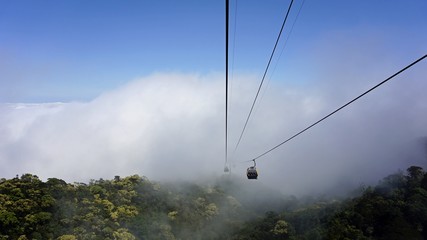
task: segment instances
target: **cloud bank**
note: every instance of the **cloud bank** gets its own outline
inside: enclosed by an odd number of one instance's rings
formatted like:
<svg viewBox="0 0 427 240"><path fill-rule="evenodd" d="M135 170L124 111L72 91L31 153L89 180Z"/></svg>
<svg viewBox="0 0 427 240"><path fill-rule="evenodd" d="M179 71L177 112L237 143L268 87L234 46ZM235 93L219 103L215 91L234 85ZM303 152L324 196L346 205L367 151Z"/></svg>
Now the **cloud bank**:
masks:
<svg viewBox="0 0 427 240"><path fill-rule="evenodd" d="M224 81L222 75L214 74L205 75L174 73L157 73L131 82L119 88L104 94L89 102L30 104L0 104L0 176L9 178L27 172L35 174L42 178L57 177L73 182L101 178L111 179L115 175L141 174L155 180L191 180L221 175L224 162ZM299 194L332 190L343 191L348 187L364 183L374 183L386 175L414 164L426 166L426 156L420 139L427 136L427 96L426 68L416 67L363 98L319 125L257 161L260 176L259 181L291 194ZM245 179L245 168L252 163L242 163L264 152L327 114L391 74L370 71L370 75L349 77L346 71L331 71L316 73L324 81L296 84L292 79L285 81L272 81L257 107L238 150L234 153L234 147L247 114L259 80L256 76L249 74L238 75L234 78L230 101L230 153L234 175Z"/></svg>

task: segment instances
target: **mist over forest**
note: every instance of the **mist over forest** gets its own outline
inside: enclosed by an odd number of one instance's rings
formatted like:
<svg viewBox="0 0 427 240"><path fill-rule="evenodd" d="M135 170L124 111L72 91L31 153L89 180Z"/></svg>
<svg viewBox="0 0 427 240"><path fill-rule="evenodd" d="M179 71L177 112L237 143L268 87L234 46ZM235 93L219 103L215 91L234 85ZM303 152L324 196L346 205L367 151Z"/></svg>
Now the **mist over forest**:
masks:
<svg viewBox="0 0 427 240"><path fill-rule="evenodd" d="M46 181L41 181L36 175L26 174L9 179L1 178L0 183L0 239L52 239L65 240L88 239L165 239L169 240L182 239L365 239L425 239L427 235L427 173L420 166L409 166L406 171L398 171L384 178L374 186L362 186L351 191L351 195L336 197L326 195L300 197L282 194L264 185L254 182L250 185L245 184L240 180L229 175L225 175L207 184L200 184L192 182L174 182L164 183L152 181L143 176L135 175L125 177L117 176L110 180L102 179L92 180L88 183L69 183L57 178L50 178Z"/></svg>
<svg viewBox="0 0 427 240"><path fill-rule="evenodd" d="M279 84L272 88L271 99L266 96L263 101L267 106L256 108L257 116L252 122L242 147L231 160L231 174L222 174L223 158L217 154L223 150L223 134L220 120L223 104L218 98L221 94L221 85L216 76L160 74L131 82L117 90L106 93L89 102L26 104L1 104L0 127L0 160L2 164L0 187L0 239L9 239L278 239L426 239L427 174L426 170L427 144L425 131L426 113L424 103L413 104L412 94L403 99L385 98L394 94L395 89L354 106L351 111L345 111L256 162L260 177L255 181L246 180L245 171L250 164L248 158L281 140L282 134L294 133L325 114L337 102L322 92L307 96L296 87L291 90ZM249 100L235 92L236 103L246 105ZM237 115L231 115L231 126L238 125ZM251 86L245 84L238 88L243 91ZM242 111L238 104L233 112ZM413 85L413 92L422 92ZM416 100L427 98L420 94Z"/></svg>
<svg viewBox="0 0 427 240"><path fill-rule="evenodd" d="M349 88L346 82L340 82L338 73L329 73L337 78L324 78L332 82L316 84L311 87L271 81L269 92L255 108L255 114L239 150L230 154L231 175L223 175L223 113L224 107L222 78L215 74L206 75L173 73L160 73L137 79L87 102L51 103L0 103L0 177L0 211L0 239L285 239L405 239L425 239L427 195L426 188L426 148L427 96L423 91L427 86L421 77L426 69L416 68L383 89L368 96L309 131L257 161L258 181L247 181L245 174L250 159L322 117L347 100L373 84L368 78L362 78ZM230 142L236 142L245 111L251 100L248 93L256 88L257 79L252 73L235 79L230 116ZM325 90L332 83L337 91Z"/></svg>

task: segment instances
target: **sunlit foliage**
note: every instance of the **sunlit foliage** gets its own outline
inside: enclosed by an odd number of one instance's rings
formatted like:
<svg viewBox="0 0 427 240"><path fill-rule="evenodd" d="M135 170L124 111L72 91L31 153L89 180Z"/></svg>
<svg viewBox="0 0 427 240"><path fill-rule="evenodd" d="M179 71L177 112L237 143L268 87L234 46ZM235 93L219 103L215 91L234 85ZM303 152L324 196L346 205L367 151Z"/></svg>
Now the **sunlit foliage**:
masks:
<svg viewBox="0 0 427 240"><path fill-rule="evenodd" d="M230 180L220 180L208 187L190 183L171 184L150 182L147 178L136 175L123 178L117 176L112 180L92 180L88 183L67 183L60 179L50 178L44 183L36 175L26 174L10 179L0 179L0 239L53 239L64 240L87 239L168 239L172 240L185 239L348 239L427 239L427 174L420 166L410 166L405 173L401 171L386 177L376 186L364 188L359 196L342 200L320 198L300 199L283 196L276 201L251 203L250 199L238 194ZM281 203L273 206L270 202ZM263 211L269 207L272 211Z"/></svg>

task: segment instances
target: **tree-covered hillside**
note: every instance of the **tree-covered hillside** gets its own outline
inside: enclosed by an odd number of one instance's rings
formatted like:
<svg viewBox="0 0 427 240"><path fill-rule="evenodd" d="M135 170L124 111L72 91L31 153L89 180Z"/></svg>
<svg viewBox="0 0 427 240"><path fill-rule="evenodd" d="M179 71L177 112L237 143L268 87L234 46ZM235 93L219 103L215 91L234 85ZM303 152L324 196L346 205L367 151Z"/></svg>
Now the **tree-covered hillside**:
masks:
<svg viewBox="0 0 427 240"><path fill-rule="evenodd" d="M360 196L339 201L331 199L298 199L292 196L288 197L266 191L247 191L234 180L229 178L218 179L215 183L200 185L192 183L156 183L137 175L121 178L117 176L111 180L94 180L88 183L67 183L61 179L51 178L44 182L34 175L27 174L11 179L0 179L0 239L186 239L427 239L427 174L421 167L411 166L406 173L399 172L386 177L376 187L368 187L361 192Z"/></svg>

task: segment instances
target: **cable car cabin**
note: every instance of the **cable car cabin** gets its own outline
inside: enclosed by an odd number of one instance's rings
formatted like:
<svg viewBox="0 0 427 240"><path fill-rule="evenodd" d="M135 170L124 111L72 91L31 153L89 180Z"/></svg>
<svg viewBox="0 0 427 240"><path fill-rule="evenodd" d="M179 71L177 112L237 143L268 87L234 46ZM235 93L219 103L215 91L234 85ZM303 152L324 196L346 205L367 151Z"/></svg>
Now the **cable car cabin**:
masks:
<svg viewBox="0 0 427 240"><path fill-rule="evenodd" d="M224 168L224 172L227 173L229 172L229 169L226 165Z"/></svg>
<svg viewBox="0 0 427 240"><path fill-rule="evenodd" d="M256 163L255 159L253 159L254 165L249 167L248 169L247 167L247 178L250 179L257 179L258 175L258 173L256 169Z"/></svg>
<svg viewBox="0 0 427 240"><path fill-rule="evenodd" d="M250 179L257 179L258 175L257 171L255 166L250 166L252 167L247 168L247 178Z"/></svg>

